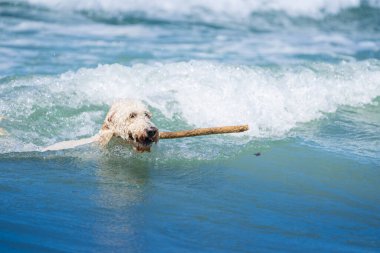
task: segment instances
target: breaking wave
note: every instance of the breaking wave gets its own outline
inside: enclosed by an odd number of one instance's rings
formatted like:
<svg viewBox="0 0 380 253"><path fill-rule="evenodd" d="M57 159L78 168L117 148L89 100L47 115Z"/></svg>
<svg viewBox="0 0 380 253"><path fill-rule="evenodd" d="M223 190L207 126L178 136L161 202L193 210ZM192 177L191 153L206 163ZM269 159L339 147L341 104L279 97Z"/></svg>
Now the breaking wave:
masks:
<svg viewBox="0 0 380 253"><path fill-rule="evenodd" d="M185 128L243 124L250 124L250 132L241 135L249 138L282 138L301 124L319 119L327 113L333 113L341 106L360 106L370 103L380 95L380 61L373 60L360 62L342 63L338 65L318 63L295 67L253 67L197 61L161 64L137 64L130 67L117 64L99 66L93 69L83 68L75 72L70 71L56 76L38 76L18 78L5 78L1 80L0 95L4 98L0 102L0 112L5 118L0 125L9 132L9 136L3 139L0 152L34 150L39 146L53 143L57 141L87 137L97 132L111 103L118 98L132 98L144 100L154 113L154 120L161 130L177 130Z"/></svg>

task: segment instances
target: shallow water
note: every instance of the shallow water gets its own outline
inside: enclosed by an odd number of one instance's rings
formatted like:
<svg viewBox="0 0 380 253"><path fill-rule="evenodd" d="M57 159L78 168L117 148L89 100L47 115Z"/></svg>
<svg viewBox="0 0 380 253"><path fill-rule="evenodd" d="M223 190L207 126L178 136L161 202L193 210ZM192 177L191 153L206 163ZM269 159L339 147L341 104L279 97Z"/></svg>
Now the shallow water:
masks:
<svg viewBox="0 0 380 253"><path fill-rule="evenodd" d="M0 113L3 117L0 125L8 134L0 137L0 250L6 252L120 252L292 252L296 251L373 252L380 250L380 28L380 3L376 1L312 1L295 5L281 1L214 1L163 2L75 1L0 1ZM224 125L249 124L251 129L247 133L160 141L149 154L136 154L127 146L115 140L106 151L90 145L71 150L42 153L39 148L60 141L87 137L96 134L112 101L127 97L144 100L154 114L153 120L162 131Z"/></svg>

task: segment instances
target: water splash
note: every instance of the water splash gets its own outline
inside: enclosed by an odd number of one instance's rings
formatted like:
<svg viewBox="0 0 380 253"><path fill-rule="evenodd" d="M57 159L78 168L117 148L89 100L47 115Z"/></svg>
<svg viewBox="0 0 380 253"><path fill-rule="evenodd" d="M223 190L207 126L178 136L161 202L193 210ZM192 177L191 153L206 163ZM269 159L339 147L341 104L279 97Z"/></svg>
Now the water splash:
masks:
<svg viewBox="0 0 380 253"><path fill-rule="evenodd" d="M369 103L380 94L380 65L378 61L344 62L338 65L318 63L295 67L252 67L197 61L165 64L139 64L129 67L117 64L101 65L94 69L83 68L75 72L70 71L57 76L36 76L27 78L3 79L0 89L0 93L3 98L0 102L0 112L8 118L1 124L10 134L5 143L13 142L18 147L22 147L21 143L40 146L63 140L76 139L90 136L96 133L111 103L118 98L133 98L145 101L154 113L154 121L163 130L176 130L184 128L244 124L250 124L250 131L242 135L248 138L282 138L302 123L320 119L326 113L333 113L342 105L359 106ZM2 144L2 152L12 149L7 145Z"/></svg>

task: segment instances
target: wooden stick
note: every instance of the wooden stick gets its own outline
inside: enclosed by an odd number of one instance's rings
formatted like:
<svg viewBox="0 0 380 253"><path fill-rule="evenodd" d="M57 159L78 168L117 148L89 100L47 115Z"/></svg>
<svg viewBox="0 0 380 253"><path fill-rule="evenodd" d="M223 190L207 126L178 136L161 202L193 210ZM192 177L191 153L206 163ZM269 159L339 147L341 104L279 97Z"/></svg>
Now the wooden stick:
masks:
<svg viewBox="0 0 380 253"><path fill-rule="evenodd" d="M221 134L228 133L243 132L248 130L250 126L246 125L241 125L239 126L230 126L220 127L202 128L190 130L181 131L173 132L160 132L160 139L165 139L180 138L196 136L202 135Z"/></svg>

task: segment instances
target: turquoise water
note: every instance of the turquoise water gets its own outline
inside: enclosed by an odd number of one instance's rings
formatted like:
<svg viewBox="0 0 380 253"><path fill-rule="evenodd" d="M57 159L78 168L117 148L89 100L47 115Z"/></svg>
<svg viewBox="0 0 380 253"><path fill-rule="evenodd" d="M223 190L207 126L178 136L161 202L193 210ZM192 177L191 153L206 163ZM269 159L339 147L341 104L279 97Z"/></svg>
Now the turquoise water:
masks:
<svg viewBox="0 0 380 253"><path fill-rule="evenodd" d="M54 0L0 1L0 116L0 127L8 133L0 138L0 252L346 252L376 252L380 250L380 4L376 1L310 1L296 5L280 1L190 1L183 3L172 1L64 1ZM60 141L89 137L98 131L110 105L118 98L142 99L152 111L155 124L163 131L249 123L250 129L247 133L160 141L150 153L136 154L128 147L116 141L105 151L93 145L58 152L40 152L40 148Z"/></svg>

